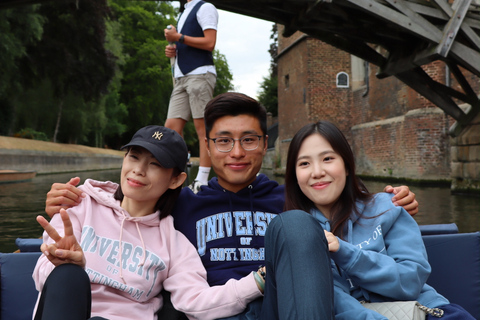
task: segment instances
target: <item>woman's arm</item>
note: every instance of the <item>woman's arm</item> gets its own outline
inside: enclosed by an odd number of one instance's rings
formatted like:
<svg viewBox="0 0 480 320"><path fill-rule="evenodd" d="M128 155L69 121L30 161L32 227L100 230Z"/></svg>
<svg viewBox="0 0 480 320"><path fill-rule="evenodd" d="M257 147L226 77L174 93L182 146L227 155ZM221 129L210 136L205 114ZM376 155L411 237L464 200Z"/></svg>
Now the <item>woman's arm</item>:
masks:
<svg viewBox="0 0 480 320"><path fill-rule="evenodd" d="M239 280L229 280L225 285L210 287L206 279L206 271L194 247L182 233L175 231L173 235L170 237L169 250L171 254L171 260L168 272L168 278L163 283L165 290L171 292L171 297L172 303L176 309L189 315L193 316L197 319L213 319L222 318L235 315L243 311L248 303L262 296L255 279L253 273Z"/></svg>
<svg viewBox="0 0 480 320"><path fill-rule="evenodd" d="M393 206L390 201L390 196L383 194L383 196L377 196L375 200L377 211L368 215L373 216L383 212L379 217L372 219L362 219L356 222L358 232L362 232L362 228L370 230L370 237L365 237L361 243L352 244L342 240L339 241L339 250L332 253L332 257L353 284L367 290L392 299L403 300L413 300L417 298L429 275L431 270L427 257L426 252L417 223L413 219L403 208ZM356 242L361 239L354 237Z"/></svg>

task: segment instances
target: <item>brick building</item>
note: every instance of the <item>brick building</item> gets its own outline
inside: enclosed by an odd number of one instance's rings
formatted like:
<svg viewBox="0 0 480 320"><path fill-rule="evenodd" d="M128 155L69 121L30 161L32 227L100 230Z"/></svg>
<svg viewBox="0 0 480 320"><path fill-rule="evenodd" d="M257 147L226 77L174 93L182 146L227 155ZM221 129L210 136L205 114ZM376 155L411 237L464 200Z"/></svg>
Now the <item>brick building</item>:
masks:
<svg viewBox="0 0 480 320"><path fill-rule="evenodd" d="M451 139L448 133L454 120L429 101L394 77L376 79L377 67L345 52L337 49L319 40L298 32L287 38L279 36L278 47L278 77L279 137L277 143L277 157L281 157L281 167L285 167L286 155L290 140L298 129L307 123L323 119L334 122L345 134L351 145L356 157L358 174L372 176L379 176L425 180L450 180L452 170ZM437 81L455 86L459 86L449 76L445 64L437 61L426 66L425 70ZM476 147L469 151L474 153L474 163L470 170L476 172L476 185L478 190L478 178L480 149L478 140ZM465 73L475 92L479 92L479 79L473 75ZM283 26L279 25L279 35L283 34Z"/></svg>

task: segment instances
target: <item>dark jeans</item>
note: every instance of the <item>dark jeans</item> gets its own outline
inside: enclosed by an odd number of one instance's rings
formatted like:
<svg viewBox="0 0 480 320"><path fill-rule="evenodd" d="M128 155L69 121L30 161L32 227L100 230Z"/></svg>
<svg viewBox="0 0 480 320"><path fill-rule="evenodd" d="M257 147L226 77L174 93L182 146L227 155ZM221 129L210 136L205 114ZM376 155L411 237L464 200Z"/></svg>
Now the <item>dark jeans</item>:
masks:
<svg viewBox="0 0 480 320"><path fill-rule="evenodd" d="M99 320L105 318L97 317L90 318L91 310L91 292L90 281L84 269L74 264L63 264L55 268L50 274L45 282L35 316L35 320L45 319L46 320L78 320L95 319Z"/></svg>
<svg viewBox="0 0 480 320"><path fill-rule="evenodd" d="M325 320L334 319L333 284L333 277L331 271L330 255L328 250L328 246L323 229L317 220L303 211L295 210L279 214L268 226L265 237L266 275L265 293L262 310L261 320L281 320L285 319L292 320Z"/></svg>

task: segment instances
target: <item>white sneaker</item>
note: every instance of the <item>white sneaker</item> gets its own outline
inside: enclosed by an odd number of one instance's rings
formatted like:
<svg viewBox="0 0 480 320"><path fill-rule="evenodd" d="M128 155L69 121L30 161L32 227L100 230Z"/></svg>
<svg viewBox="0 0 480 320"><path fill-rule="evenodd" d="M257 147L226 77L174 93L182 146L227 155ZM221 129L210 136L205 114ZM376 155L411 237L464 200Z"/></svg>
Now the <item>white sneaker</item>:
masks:
<svg viewBox="0 0 480 320"><path fill-rule="evenodd" d="M199 192L197 191L200 191L200 187L203 185L205 185L200 182L201 181L195 180L187 187L192 190L195 194Z"/></svg>

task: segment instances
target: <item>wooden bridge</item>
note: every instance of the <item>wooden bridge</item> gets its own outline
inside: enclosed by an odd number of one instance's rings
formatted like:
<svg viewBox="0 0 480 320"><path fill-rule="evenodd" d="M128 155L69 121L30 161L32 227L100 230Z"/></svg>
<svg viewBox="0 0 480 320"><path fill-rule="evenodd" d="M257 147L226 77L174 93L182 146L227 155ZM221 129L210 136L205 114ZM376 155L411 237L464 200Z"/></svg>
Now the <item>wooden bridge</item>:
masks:
<svg viewBox="0 0 480 320"><path fill-rule="evenodd" d="M285 28L284 37L300 31L356 56L379 67L378 78L394 76L421 94L457 121L450 130L451 136L457 136L460 132L480 111L480 102L478 94L465 77L464 70L480 78L480 0L207 0L220 9L283 24ZM443 61L461 87L461 92L434 79L425 72L422 66L437 60ZM14 5L45 2L50 0L0 0L0 8ZM465 103L471 106L465 111L458 106ZM380 46L383 50L376 50L375 46ZM182 7L186 0L180 0Z"/></svg>
<svg viewBox="0 0 480 320"><path fill-rule="evenodd" d="M394 76L415 90L443 110L457 121L450 130L451 136L456 136L480 112L480 102L478 94L467 80L462 69L480 78L480 1L475 0L301 0L207 0L220 9L283 24L285 28L284 36L289 36L298 30L380 67L377 77L382 78ZM445 84L435 80L424 71L422 66L437 60L445 62L451 73L460 85L463 91L458 91ZM465 111L458 106L465 103L471 106ZM383 50L376 50L373 46L380 46Z"/></svg>

